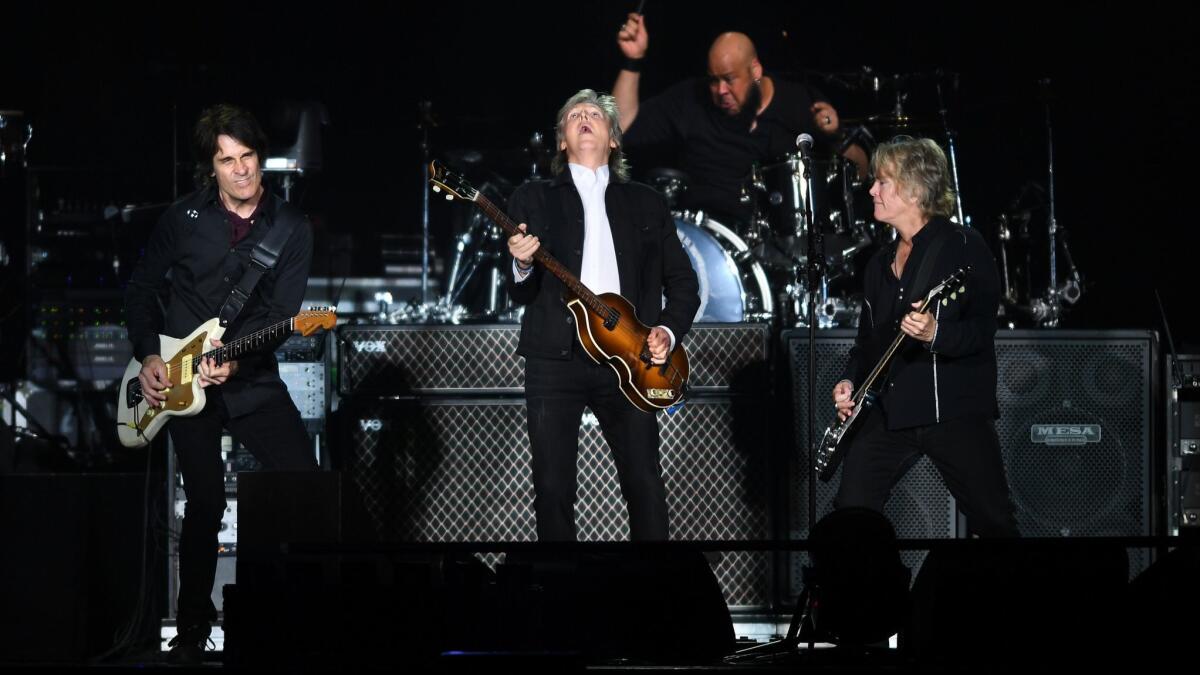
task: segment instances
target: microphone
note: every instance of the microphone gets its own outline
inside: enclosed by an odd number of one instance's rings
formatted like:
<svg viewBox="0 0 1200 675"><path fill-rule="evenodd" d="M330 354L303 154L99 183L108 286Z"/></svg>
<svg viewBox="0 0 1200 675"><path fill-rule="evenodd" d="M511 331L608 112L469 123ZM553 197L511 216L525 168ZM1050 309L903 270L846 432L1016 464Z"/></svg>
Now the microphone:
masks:
<svg viewBox="0 0 1200 675"><path fill-rule="evenodd" d="M810 157L813 143L814 141L813 137L807 133L800 133L796 139L796 145L800 152L800 155L804 158Z"/></svg>

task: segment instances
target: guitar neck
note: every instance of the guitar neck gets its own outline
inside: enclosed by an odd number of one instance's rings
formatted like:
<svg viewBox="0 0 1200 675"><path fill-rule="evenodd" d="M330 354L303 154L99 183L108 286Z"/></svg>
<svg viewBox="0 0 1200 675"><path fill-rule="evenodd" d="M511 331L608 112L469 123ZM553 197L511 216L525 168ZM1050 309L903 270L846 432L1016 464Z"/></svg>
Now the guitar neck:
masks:
<svg viewBox="0 0 1200 675"><path fill-rule="evenodd" d="M592 311L598 315L605 316L610 312L610 308L606 305L569 270L543 249L539 248L534 255L535 259L559 279ZM510 236L522 234L516 223L482 194L478 194L474 201L478 207Z"/></svg>
<svg viewBox="0 0 1200 675"><path fill-rule="evenodd" d="M218 348L202 354L202 358L211 358L219 365L261 350L266 345L275 343L280 338L291 334L294 330L294 317L279 322L258 331L236 339ZM192 365L194 370L198 368L199 360Z"/></svg>

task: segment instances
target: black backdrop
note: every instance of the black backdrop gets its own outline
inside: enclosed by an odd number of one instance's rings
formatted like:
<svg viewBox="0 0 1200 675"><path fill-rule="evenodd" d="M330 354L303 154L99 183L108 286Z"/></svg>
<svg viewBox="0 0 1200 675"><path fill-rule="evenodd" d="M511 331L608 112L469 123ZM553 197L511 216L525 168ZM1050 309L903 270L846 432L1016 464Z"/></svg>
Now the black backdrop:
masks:
<svg viewBox="0 0 1200 675"><path fill-rule="evenodd" d="M431 100L440 124L432 138L436 154L455 148L520 149L533 131L548 131L554 111L565 97L582 87L610 89L619 62L613 36L632 2L530 3L446 3L401 9L332 4L301 10L297 4L259 7L205 3L186 9L104 7L44 3L36 9L6 6L0 43L0 110L22 110L37 128L28 159L40 166L92 166L120 176L117 203L165 201L188 187L186 171L172 172L173 138L187 159L186 132L203 106L220 100L242 103L267 121L280 100L319 99L329 108L324 171L305 179L298 194L323 235L349 235L362 253L375 248L377 234L419 232L421 179L415 124L418 100ZM1090 285L1066 324L1077 327L1160 327L1152 289L1160 288L1179 341L1200 341L1190 298L1193 257L1197 241L1189 202L1197 60L1183 16L1135 5L984 3L730 3L728 7L649 0L646 11L652 42L642 93L653 93L682 77L703 72L707 44L722 29L746 30L757 42L766 67L780 71L927 73L939 68L959 73L959 87L950 97L952 119L960 134L961 179L967 212L990 237L997 217L1027 181L1046 182L1044 113L1036 82L1048 76L1053 82L1059 223L1070 230L1076 258ZM814 79L847 118L888 110L868 94ZM448 208L438 203L432 216L440 247L448 244ZM913 86L912 111L930 106L928 87ZM494 166L517 182L522 174Z"/></svg>

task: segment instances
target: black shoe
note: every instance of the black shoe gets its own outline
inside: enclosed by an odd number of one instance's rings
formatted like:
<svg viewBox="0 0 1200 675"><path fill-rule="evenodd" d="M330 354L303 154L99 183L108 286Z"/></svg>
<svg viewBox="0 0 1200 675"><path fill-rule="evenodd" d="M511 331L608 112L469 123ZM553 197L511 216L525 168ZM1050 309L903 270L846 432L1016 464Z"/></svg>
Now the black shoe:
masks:
<svg viewBox="0 0 1200 675"><path fill-rule="evenodd" d="M168 644L170 650L167 656L167 663L181 665L197 665L204 661L204 652L216 646L209 637L211 633L211 626L205 623L179 627L179 632Z"/></svg>

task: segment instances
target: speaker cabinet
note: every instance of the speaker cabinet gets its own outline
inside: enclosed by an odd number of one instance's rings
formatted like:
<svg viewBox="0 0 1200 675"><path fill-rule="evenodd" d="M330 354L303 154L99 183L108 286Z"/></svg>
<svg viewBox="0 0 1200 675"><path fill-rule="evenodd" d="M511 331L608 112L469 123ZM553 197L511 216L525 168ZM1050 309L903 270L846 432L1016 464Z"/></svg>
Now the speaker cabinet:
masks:
<svg viewBox="0 0 1200 675"><path fill-rule="evenodd" d="M1154 534L1158 523L1153 511L1155 428L1153 420L1158 380L1157 337L1152 331L1042 331L1004 331L997 336L996 348L998 371L997 394L1002 412L997 427L1021 535L1044 537L1077 536L1137 536ZM1150 564L1150 550L1129 550L1131 575L1143 570Z"/></svg>
<svg viewBox="0 0 1200 675"><path fill-rule="evenodd" d="M376 538L382 541L534 541L535 527L525 407L522 399L428 399L418 400L352 400L344 401L340 467L363 504ZM766 431L767 421L763 407L746 398L710 396L690 400L674 415L660 414L661 457L673 540L763 539L770 537ZM615 466L596 419L587 411L579 434L577 522L580 540L627 540L629 535L626 506L620 494ZM751 552L724 553L715 570L730 606L761 606L767 604L770 591L769 555Z"/></svg>

